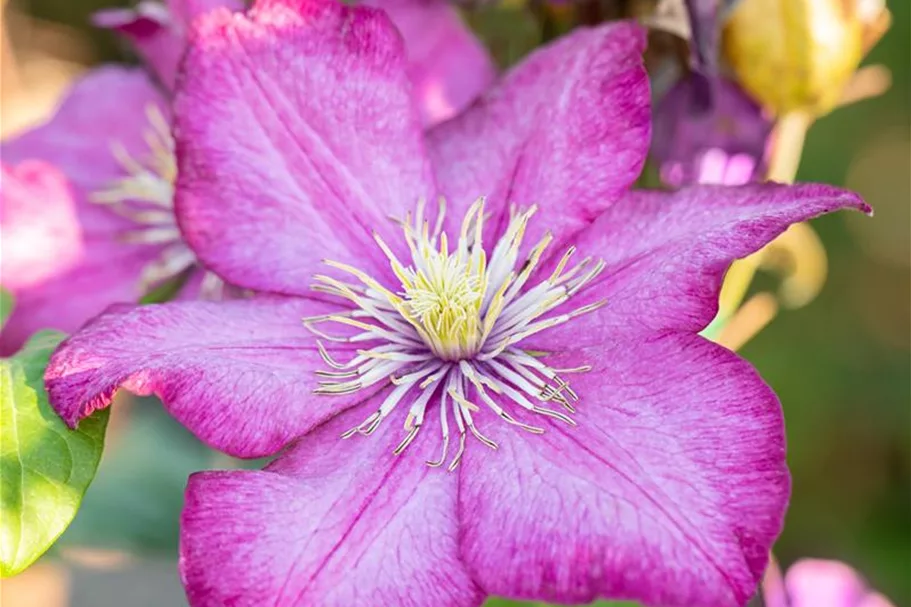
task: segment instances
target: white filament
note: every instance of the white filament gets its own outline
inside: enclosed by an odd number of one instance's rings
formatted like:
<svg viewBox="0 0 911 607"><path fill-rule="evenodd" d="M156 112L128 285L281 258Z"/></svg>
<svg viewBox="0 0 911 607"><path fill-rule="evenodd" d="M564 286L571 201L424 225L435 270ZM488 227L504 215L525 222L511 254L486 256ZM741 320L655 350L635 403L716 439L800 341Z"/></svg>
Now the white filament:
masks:
<svg viewBox="0 0 911 607"><path fill-rule="evenodd" d="M334 370L317 372L322 380L315 392L321 395L351 394L387 380L394 386L374 413L342 436L346 439L357 434L370 436L408 395L414 395L404 421L405 436L394 452L402 453L418 434L433 396L437 395L443 454L428 466L444 465L450 444L450 416L459 435L457 450L447 468L453 471L463 456L468 432L493 450L499 446L479 431L473 415L487 409L507 423L536 434L545 429L518 421L503 404L575 425L571 417L578 396L558 373L541 360L541 353L524 350L519 345L525 338L602 307L604 301L543 318L596 278L604 269L603 261L586 258L567 270L574 248L567 250L550 276L531 287L525 286L553 238L548 232L518 265L520 245L536 207L521 211L511 208L509 225L488 259L483 247L484 199L479 199L468 209L454 246L442 229L446 203L442 202L432 231L421 202L413 219L410 214L401 225L411 256L410 265L403 264L379 236L375 236L403 289L393 292L359 269L331 260L326 264L353 277L357 282L347 282L325 275L314 276L313 290L347 299L354 306L343 312L304 319L305 326L321 339L340 342L374 344L343 364L334 360L318 340L321 357ZM322 323L334 323L358 330L346 336L328 334L316 326ZM560 371L565 374L590 370L585 366ZM545 406L556 402L563 411Z"/></svg>

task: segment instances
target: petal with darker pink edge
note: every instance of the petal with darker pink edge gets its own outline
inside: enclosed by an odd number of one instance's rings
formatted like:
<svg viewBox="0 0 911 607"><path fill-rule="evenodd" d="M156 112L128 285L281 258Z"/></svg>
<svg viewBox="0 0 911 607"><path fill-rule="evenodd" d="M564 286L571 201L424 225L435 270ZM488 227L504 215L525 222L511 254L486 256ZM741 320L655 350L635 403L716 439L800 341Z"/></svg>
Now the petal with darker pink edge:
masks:
<svg viewBox="0 0 911 607"><path fill-rule="evenodd" d="M606 212L572 242L578 249L576 256L603 260L606 266L599 277L572 299L573 308L602 300L606 303L598 310L536 336L533 340L548 350L596 345L620 334L637 333L647 335L666 330L701 331L717 314L721 281L730 263L759 249L783 232L792 224L840 209L871 210L856 194L827 185L805 184L790 186L769 183L734 187L696 186L669 193L654 191L634 191ZM544 267L540 274L546 276L550 268Z"/></svg>
<svg viewBox="0 0 911 607"><path fill-rule="evenodd" d="M465 113L429 132L429 146L440 187L451 207L449 229L454 229L468 205L481 195L486 196L493 226L503 225L510 203L522 206L540 205L540 212L529 226L527 242L533 244L549 228L557 243L587 225L631 186L641 171L648 150L650 129L649 87L641 56L645 43L644 31L630 23L616 23L592 29L580 29L533 53Z"/></svg>
<svg viewBox="0 0 911 607"><path fill-rule="evenodd" d="M52 406L71 427L97 409L108 406L120 386L139 395L157 395L173 416L207 444L238 457L258 457L273 454L294 438L370 395L363 393L333 398L314 396L320 378L313 373L325 365L312 336L301 324L302 317L337 311L337 307L300 299L261 298L226 302L177 302L137 307L123 306L107 311L65 341L52 356L44 378Z"/></svg>
<svg viewBox="0 0 911 607"><path fill-rule="evenodd" d="M668 334L643 341L619 340L545 359L556 367L572 367L585 362L594 368L570 380L579 397L576 428L555 422L541 435L527 434L494 422L482 427L500 445L497 452L473 444L460 471L460 514L462 555L476 581L491 594L572 604L589 602L597 597L627 599L671 607L742 607L754 593L768 559L768 551L780 531L789 493L782 414L776 397L747 363L723 348L694 335Z"/></svg>
<svg viewBox="0 0 911 607"><path fill-rule="evenodd" d="M391 454L400 438L396 424L385 424L373 435L342 440L339 435L364 417L362 410L343 415L305 437L264 471L208 472L191 476L182 519L180 569L190 603L195 607L274 605L278 607L306 605L325 607L372 607L382 605L401 607L473 607L481 604L484 596L468 576L458 556L456 511L457 476L426 467L421 458L431 458L434 442L419 438L403 456Z"/></svg>
<svg viewBox="0 0 911 607"><path fill-rule="evenodd" d="M387 17L375 8L347 7L332 0L259 0L245 16L218 10L199 19L184 65L194 75L178 87L175 104L177 142L180 167L176 193L178 219L188 242L205 264L238 286L288 293L307 293L310 278L324 257L386 272L389 265L370 237L374 230L401 247L397 229L389 217L400 218L422 198L435 194L431 173L424 155L419 116L412 103L401 38Z"/></svg>

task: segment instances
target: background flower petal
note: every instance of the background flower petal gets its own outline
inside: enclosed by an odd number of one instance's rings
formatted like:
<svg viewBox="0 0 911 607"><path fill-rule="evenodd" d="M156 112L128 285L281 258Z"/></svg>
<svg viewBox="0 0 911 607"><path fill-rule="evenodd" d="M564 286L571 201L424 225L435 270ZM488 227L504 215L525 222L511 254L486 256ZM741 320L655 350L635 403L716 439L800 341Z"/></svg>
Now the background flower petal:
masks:
<svg viewBox="0 0 911 607"><path fill-rule="evenodd" d="M580 29L533 53L467 112L429 132L429 147L440 186L449 203L448 224L455 232L465 210L478 196L487 195L492 227L504 227L509 203L525 206L539 203L541 210L529 226L526 243L534 244L547 228L553 232L557 242L589 224L598 213L613 204L637 179L648 151L650 128L648 79L640 58L645 44L645 33L633 23L616 23L593 29Z"/></svg>
<svg viewBox="0 0 911 607"><path fill-rule="evenodd" d="M573 298L570 305L576 307L601 300L608 302L602 308L542 334L534 340L550 350L598 345L623 333L638 333L647 337L666 330L699 332L712 320L717 312L721 280L730 263L759 249L795 223L835 210L853 207L870 213L870 208L855 194L832 186L811 184L788 186L768 183L736 187L694 186L671 193L655 191L634 191L600 217L572 243L578 247L577 257L592 256L605 262L606 267L599 277ZM545 266L539 274L546 276L550 270Z"/></svg>
<svg viewBox="0 0 911 607"><path fill-rule="evenodd" d="M32 333L45 328L71 332L113 302L136 300L140 295L138 280L140 269L159 248L122 243L117 240L117 221L112 222L103 209L77 204L74 190L63 174L51 165L40 161L26 161L15 167L3 165L0 198L0 227L4 236L0 240L0 284L14 295L15 303L12 314L0 332L0 355L7 356L18 350Z"/></svg>
<svg viewBox="0 0 911 607"><path fill-rule="evenodd" d="M738 185L762 179L765 173L765 156L773 121L763 111L761 107L734 82L718 77L708 77L695 72L674 85L655 107L654 118L652 156L658 165L662 181L673 187L698 183Z"/></svg>
<svg viewBox="0 0 911 607"><path fill-rule="evenodd" d="M365 3L385 10L402 35L408 58L408 72L425 127L431 126L450 118L463 110L492 83L496 75L494 64L483 44L463 22L457 10L445 0L371 0Z"/></svg>
<svg viewBox="0 0 911 607"><path fill-rule="evenodd" d="M173 87L177 73L178 65L186 44L185 31L182 26L162 3L155 0L143 0L133 8L118 8L104 9L93 14L92 21L95 26L113 30L127 39L151 71L168 87Z"/></svg>
<svg viewBox="0 0 911 607"><path fill-rule="evenodd" d="M650 605L721 607L743 606L753 594L768 559L768 551L781 529L789 491L782 414L776 397L747 363L723 348L694 335L668 334L645 341L615 340L593 348L555 355L546 361L558 367L592 364L592 371L569 378L579 397L576 427L549 423L543 436L530 435L499 423L484 424L482 430L501 445L497 452L472 444L460 473L461 552L475 580L490 594L577 604L599 597L634 599Z"/></svg>
<svg viewBox="0 0 911 607"><path fill-rule="evenodd" d="M370 393L329 398L312 395L319 379L313 372L324 367L315 339L301 324L302 317L338 310L320 303L296 299L261 298L226 302L175 302L160 305L115 307L92 321L84 329L65 341L52 357L45 377L51 404L71 427L95 410L108 405L119 386L139 395L156 394L174 417L208 444L237 457L257 457L273 454L292 439L304 433L336 413L366 398Z"/></svg>
<svg viewBox="0 0 911 607"><path fill-rule="evenodd" d="M169 113L164 98L144 70L109 65L92 70L75 82L63 99L54 114L46 123L3 142L2 155L4 163L15 164L27 160L40 159L52 164L67 176L80 198L78 202L87 204L86 196L123 175L123 168L111 150L114 144L122 145L127 152L136 157L143 157L149 152L144 137L148 126L147 109L153 107L167 117ZM111 213L111 220L123 221Z"/></svg>
<svg viewBox="0 0 911 607"><path fill-rule="evenodd" d="M690 43L692 60L697 68L706 70L713 75L717 69L718 57L718 42L721 26L720 15L724 7L731 3L723 0L686 0L686 5L691 33Z"/></svg>
<svg viewBox="0 0 911 607"><path fill-rule="evenodd" d="M384 423L374 435L342 440L339 434L363 420L366 405L315 430L262 472L203 472L190 477L182 520L181 571L191 605L200 607L230 604L240 607L261 605L341 607L392 605L404 607L471 607L482 604L482 594L466 574L457 554L456 476L425 466L422 457L431 458L435 440L423 441L421 435L402 456L391 454L403 433L397 423Z"/></svg>
<svg viewBox="0 0 911 607"><path fill-rule="evenodd" d="M0 280L17 298L14 314L0 336L0 354L8 354L18 348L29 334L44 327L70 332L112 303L136 301L142 294L139 281L140 270L162 251L159 245L126 243L122 237L132 222L89 200L90 196L124 174L112 152L113 144L121 145L130 154L139 158L148 152L143 137L147 107L163 108L162 97L143 71L116 67L103 67L92 71L75 83L48 122L3 143L0 153L4 161L0 222L3 232Z"/></svg>
<svg viewBox="0 0 911 607"><path fill-rule="evenodd" d="M233 11L239 11L243 9L245 5L245 0L166 0L170 13L178 19L184 27L188 28L194 19L207 12L223 7Z"/></svg>
<svg viewBox="0 0 911 607"><path fill-rule="evenodd" d="M819 606L834 607L860 607L867 594L866 585L858 573L847 564L836 561L816 559L804 559L791 566L785 576L785 583L788 600L787 607L815 607Z"/></svg>
<svg viewBox="0 0 911 607"><path fill-rule="evenodd" d="M188 29L193 19L207 11L222 7L237 11L243 8L243 0L169 0L165 3L155 0L141 0L134 8L120 8L104 9L95 13L91 19L96 26L114 30L127 39L145 62L166 87L173 88L182 56L186 46Z"/></svg>
<svg viewBox="0 0 911 607"><path fill-rule="evenodd" d="M412 103L401 38L384 13L369 7L351 8L330 0L260 0L245 16L218 10L200 19L184 64L189 76L178 86L175 108L180 170L177 187L177 215L188 242L203 262L235 285L262 290L305 294L317 264L325 258L388 269L388 264L370 235L373 230L387 236L387 243L398 245L402 239L388 216L400 218L422 198L435 194L429 166L424 156L419 115Z"/></svg>

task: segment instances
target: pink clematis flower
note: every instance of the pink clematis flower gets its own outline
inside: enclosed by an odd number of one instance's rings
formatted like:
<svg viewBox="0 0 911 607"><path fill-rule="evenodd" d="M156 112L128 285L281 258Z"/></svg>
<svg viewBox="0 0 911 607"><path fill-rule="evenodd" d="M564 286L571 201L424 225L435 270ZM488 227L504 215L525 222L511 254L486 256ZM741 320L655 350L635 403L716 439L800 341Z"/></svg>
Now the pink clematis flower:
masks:
<svg viewBox="0 0 911 607"><path fill-rule="evenodd" d="M188 243L207 265L235 284L269 294L242 301L174 303L109 310L66 341L53 356L45 377L52 404L70 426L110 401L117 388L158 395L174 416L210 445L247 458L285 451L264 471L207 472L191 477L183 519L180 571L192 605L478 606L488 594L576 603L610 595L670 606L742 606L754 592L782 523L789 490L781 410L775 395L745 361L696 334L716 315L719 285L729 261L755 251L795 222L843 207L868 208L855 195L826 185L698 187L674 193L628 192L643 166L649 139L648 82L641 60L644 32L627 22L578 31L532 54L469 110L425 134L409 87L405 50L391 23L380 11L319 0L259 0L244 17L218 11L197 23L175 104L178 159L177 214Z"/></svg>
<svg viewBox="0 0 911 607"><path fill-rule="evenodd" d="M770 565L763 582L763 598L767 607L893 607L892 603L881 594L870 589L860 575L848 565L838 561L815 559L803 559L791 566L783 578L777 564L773 561Z"/></svg>
<svg viewBox="0 0 911 607"><path fill-rule="evenodd" d="M118 30L134 44L156 78L144 70L110 66L95 69L75 84L48 123L3 144L3 206L2 283L18 300L13 317L0 335L0 355L15 351L35 329L54 328L70 332L114 302L133 302L178 275L190 275L181 292L181 297L221 298L227 290L216 274L200 270L193 253L184 245L173 215L173 186L177 169L170 127L170 93L185 46L190 22L201 13L220 7L238 11L244 4L235 0L169 0L168 5L145 0L132 9L113 9L96 14L95 23ZM381 0L408 42L409 72L426 126L447 119L470 103L493 79L493 65L480 43L471 34L452 7L434 0ZM54 184L49 198L45 187Z"/></svg>

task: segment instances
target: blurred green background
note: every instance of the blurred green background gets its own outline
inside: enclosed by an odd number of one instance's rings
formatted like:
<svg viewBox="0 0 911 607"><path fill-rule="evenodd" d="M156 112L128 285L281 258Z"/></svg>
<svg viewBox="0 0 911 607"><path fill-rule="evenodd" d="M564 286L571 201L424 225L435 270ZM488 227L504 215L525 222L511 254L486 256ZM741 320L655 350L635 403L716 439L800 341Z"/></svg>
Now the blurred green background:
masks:
<svg viewBox="0 0 911 607"><path fill-rule="evenodd" d="M843 185L861 192L875 208L875 219L839 213L814 223L828 249L830 276L821 296L806 308L783 313L742 351L782 397L787 422L793 497L784 533L775 551L784 566L802 557L835 558L850 563L900 606L911 605L911 295L911 80L911 3L904 0L887 3L894 16L893 27L865 62L887 64L895 80L888 94L834 111L811 128L798 179ZM71 605L78 607L112 604L165 606L183 602L171 563L137 568L165 578L145 591L134 560L110 549L162 559L174 558L177 541L177 521L186 475L195 469L233 464L204 448L152 404L140 401L116 413L119 427L80 515L55 552L66 557L66 571L39 567L38 586L19 579L3 586L7 605ZM34 0L9 3L4 20L2 131L8 134L46 112L69 77L84 66L107 60L130 60L113 36L88 27L90 12L115 2L102 0ZM65 585L61 597L34 602L33 592L45 591L53 582ZM499 51L514 59L515 45ZM130 602L119 602L125 589L132 593Z"/></svg>

